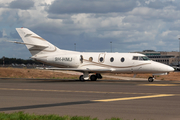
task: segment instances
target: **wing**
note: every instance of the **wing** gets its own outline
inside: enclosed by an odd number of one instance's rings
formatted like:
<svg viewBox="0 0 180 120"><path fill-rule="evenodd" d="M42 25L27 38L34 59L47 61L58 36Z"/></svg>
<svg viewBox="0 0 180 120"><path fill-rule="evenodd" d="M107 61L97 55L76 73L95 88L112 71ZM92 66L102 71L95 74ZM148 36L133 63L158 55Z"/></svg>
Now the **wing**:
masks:
<svg viewBox="0 0 180 120"><path fill-rule="evenodd" d="M116 69L96 69L82 68L45 68L48 70L67 70L71 71L84 72L82 73L86 72L93 73L98 73L111 72L115 70Z"/></svg>

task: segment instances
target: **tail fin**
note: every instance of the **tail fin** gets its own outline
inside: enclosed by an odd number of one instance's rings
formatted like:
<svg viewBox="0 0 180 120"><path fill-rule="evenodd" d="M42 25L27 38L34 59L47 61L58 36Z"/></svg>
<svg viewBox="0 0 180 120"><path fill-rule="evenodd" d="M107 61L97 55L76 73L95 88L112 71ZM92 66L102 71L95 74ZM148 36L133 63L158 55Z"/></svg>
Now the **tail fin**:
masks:
<svg viewBox="0 0 180 120"><path fill-rule="evenodd" d="M43 55L41 54L46 54L59 51L59 49L58 48L47 41L33 32L26 28L16 28L17 31L20 36L24 42L24 43L19 42L15 42L21 44L25 44L26 46L29 50L32 55L32 56Z"/></svg>

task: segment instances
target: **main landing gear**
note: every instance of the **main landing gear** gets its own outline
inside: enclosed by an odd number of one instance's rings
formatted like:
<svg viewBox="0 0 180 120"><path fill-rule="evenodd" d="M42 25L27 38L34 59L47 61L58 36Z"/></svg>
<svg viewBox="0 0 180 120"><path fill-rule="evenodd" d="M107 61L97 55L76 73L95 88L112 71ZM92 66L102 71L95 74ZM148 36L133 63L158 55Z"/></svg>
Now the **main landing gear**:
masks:
<svg viewBox="0 0 180 120"><path fill-rule="evenodd" d="M154 75L153 77L149 77L148 80L148 82L153 82L155 78L154 79Z"/></svg>
<svg viewBox="0 0 180 120"><path fill-rule="evenodd" d="M91 81L96 81L97 80L97 76L95 75L91 75L90 78Z"/></svg>
<svg viewBox="0 0 180 120"><path fill-rule="evenodd" d="M96 75L91 75L90 78L91 82L92 81L96 81L98 79L102 79L102 78L101 74L94 74ZM90 77L86 77L88 76L84 74L85 75L81 75L79 78L80 81L88 80L89 78Z"/></svg>
<svg viewBox="0 0 180 120"><path fill-rule="evenodd" d="M79 78L80 81L84 81L83 75L82 74Z"/></svg>

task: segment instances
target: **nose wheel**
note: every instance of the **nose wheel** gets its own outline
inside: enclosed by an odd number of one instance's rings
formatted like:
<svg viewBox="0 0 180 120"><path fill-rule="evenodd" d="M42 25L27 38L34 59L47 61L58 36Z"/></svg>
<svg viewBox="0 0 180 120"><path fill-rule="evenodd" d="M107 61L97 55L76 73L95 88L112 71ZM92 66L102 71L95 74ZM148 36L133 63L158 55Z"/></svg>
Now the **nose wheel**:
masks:
<svg viewBox="0 0 180 120"><path fill-rule="evenodd" d="M154 75L153 77L149 77L148 80L148 82L153 82L154 80Z"/></svg>

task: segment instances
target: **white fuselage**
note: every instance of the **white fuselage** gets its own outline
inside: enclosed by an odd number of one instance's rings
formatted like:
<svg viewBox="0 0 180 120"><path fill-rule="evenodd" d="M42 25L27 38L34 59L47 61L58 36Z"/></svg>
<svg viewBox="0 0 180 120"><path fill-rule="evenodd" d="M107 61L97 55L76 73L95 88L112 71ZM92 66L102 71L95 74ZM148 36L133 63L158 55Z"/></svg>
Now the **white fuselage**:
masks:
<svg viewBox="0 0 180 120"><path fill-rule="evenodd" d="M135 73L133 74L140 73L161 73L173 71L173 68L167 65L149 60L150 59L141 59L139 58L144 57L146 58L146 56L138 53L99 53L81 52L75 52L77 53L59 54L49 55L46 57L35 58L38 60L42 62L48 63L53 66L58 67L72 68L85 69L97 69L101 70L102 69L106 69L103 71L99 71L100 73L105 72L125 73ZM133 59L133 58L137 58L138 59ZM108 69L107 71L105 70Z"/></svg>

